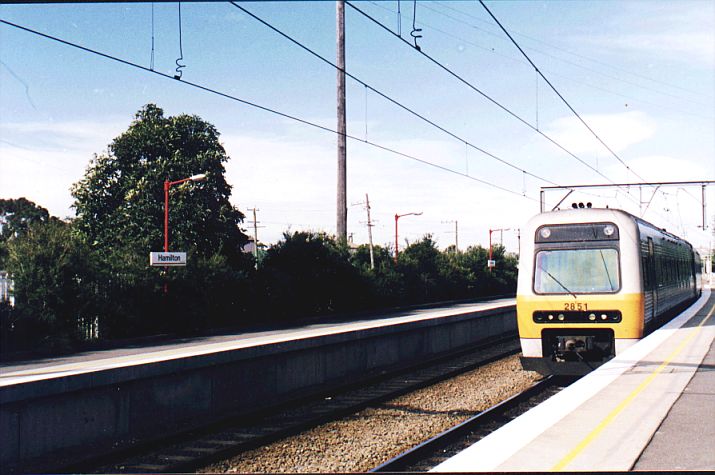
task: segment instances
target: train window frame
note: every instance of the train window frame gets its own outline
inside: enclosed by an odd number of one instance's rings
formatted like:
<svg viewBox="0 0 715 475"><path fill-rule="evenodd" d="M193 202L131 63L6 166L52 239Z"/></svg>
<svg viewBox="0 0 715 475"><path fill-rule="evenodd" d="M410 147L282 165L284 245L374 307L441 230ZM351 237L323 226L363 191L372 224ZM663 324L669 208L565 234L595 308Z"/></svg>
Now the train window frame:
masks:
<svg viewBox="0 0 715 475"><path fill-rule="evenodd" d="M544 224L536 228L534 235L534 243L538 245L561 243L608 243L619 242L621 232L619 227L615 222L607 221L598 222L560 223ZM554 233L559 233L563 234L569 231L580 231L584 230L588 227L594 233L593 237L577 239L578 233L571 236L563 236L559 239ZM612 233L606 236L605 231L603 236L595 233L595 228L599 228L602 232L606 227L612 227ZM545 237L540 234L543 229L549 230L549 237Z"/></svg>
<svg viewBox="0 0 715 475"><path fill-rule="evenodd" d="M620 246L614 245L593 246L591 245L587 246L581 245L584 243L578 243L579 245L572 245L568 246L558 245L550 245L544 246L537 245L534 250L532 266L531 287L532 292L536 295L557 296L574 294L581 295L611 295L618 294L623 287L621 259ZM568 251L571 250L612 250L616 251L617 258L618 286L615 290L607 291L577 292L578 291L560 292L541 292L536 290L536 273L538 269L537 262L537 257L540 252L547 251ZM593 241L588 243L590 244L597 241ZM602 240L601 243L606 244Z"/></svg>

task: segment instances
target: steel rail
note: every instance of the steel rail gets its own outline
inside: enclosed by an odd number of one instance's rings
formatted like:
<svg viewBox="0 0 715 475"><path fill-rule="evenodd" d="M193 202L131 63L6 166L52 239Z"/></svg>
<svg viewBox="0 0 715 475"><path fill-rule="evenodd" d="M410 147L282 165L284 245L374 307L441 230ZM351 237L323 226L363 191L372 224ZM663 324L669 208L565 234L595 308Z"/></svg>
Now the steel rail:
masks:
<svg viewBox="0 0 715 475"><path fill-rule="evenodd" d="M419 389L514 354L519 353L518 341L513 335L499 338L409 368L393 371L370 382L362 383L335 393L283 405L261 415L247 416L251 422L246 423L246 415L237 418L229 417L226 421L150 444L144 444L79 464L63 467L63 472L128 473L183 473L196 471L205 466L298 433L327 422L347 416L365 408ZM281 416L284 411L293 412L305 403L309 406L319 401L323 401L306 411L304 415L295 415L285 419ZM455 359L463 362L455 364ZM503 344L508 347L500 349Z"/></svg>
<svg viewBox="0 0 715 475"><path fill-rule="evenodd" d="M404 471L419 462L428 458L440 449L449 445L462 438L482 425L495 419L509 410L541 393L546 389L554 385L555 376L550 376L536 383L529 388L487 409L451 428L414 447L370 470L371 473Z"/></svg>

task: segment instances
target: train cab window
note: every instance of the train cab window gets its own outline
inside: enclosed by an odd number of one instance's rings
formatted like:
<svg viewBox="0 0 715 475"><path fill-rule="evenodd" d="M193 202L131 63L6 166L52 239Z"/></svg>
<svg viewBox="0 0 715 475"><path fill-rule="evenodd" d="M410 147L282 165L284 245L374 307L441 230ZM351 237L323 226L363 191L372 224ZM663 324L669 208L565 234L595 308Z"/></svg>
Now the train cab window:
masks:
<svg viewBox="0 0 715 475"><path fill-rule="evenodd" d="M565 249L541 250L536 254L534 284L534 291L539 294L590 293L610 293L617 292L620 288L619 259L618 250L611 248L601 249Z"/></svg>

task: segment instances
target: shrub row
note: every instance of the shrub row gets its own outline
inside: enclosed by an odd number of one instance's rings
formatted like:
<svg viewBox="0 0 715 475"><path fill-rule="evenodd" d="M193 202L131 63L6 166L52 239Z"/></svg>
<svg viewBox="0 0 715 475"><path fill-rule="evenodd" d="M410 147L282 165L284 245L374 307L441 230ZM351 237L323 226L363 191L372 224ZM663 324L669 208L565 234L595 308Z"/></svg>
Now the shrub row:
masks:
<svg viewBox="0 0 715 475"><path fill-rule="evenodd" d="M27 350L45 352L71 351L93 342L169 333L187 335L222 329L281 323L318 315L341 315L347 318L353 312L455 299L467 299L515 292L518 259L497 245L493 254L498 266L491 273L487 269L487 250L478 245L458 252L453 247L441 252L429 235L407 246L395 264L389 248L374 246L374 268L371 268L369 248L365 245L353 249L325 234L308 232L285 234L282 240L268 249L256 269L252 260L231 263L219 254L207 257L189 254L187 267L163 269L147 267L147 256L120 250L105 255L94 251L73 234L71 227L60 222L33 226L25 235L9 243L7 265L15 282L15 306L0 305L0 329L3 353Z"/></svg>

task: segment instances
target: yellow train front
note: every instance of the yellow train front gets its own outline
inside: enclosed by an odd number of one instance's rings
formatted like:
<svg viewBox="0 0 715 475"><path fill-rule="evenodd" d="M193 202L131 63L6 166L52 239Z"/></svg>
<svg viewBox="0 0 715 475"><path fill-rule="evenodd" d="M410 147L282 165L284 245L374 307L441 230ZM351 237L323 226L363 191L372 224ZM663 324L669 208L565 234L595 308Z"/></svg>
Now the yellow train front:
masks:
<svg viewBox="0 0 715 475"><path fill-rule="evenodd" d="M522 364L524 368L546 374L585 374L625 350L687 305L700 294L700 257L687 242L621 210L582 208L544 213L531 218L523 234L517 295L517 317L522 350Z"/></svg>

